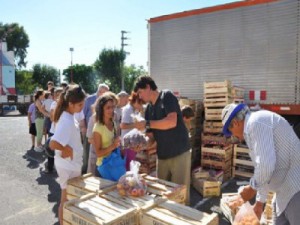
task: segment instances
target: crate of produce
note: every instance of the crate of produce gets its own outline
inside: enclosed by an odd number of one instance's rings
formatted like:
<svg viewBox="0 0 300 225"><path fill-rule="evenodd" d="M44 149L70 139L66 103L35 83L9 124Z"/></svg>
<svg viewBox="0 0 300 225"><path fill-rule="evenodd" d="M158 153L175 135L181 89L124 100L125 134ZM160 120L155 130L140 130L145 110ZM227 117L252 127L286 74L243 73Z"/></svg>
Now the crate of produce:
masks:
<svg viewBox="0 0 300 225"><path fill-rule="evenodd" d="M223 108L205 108L205 120L216 121L221 121L222 119L221 117Z"/></svg>
<svg viewBox="0 0 300 225"><path fill-rule="evenodd" d="M150 209L146 210L142 210L140 217L140 224L145 225L151 225L155 224L160 225L218 225L219 223L218 215L215 213L210 214L202 212L192 208L178 204L172 201L167 201L162 203L161 203L154 207Z"/></svg>
<svg viewBox="0 0 300 225"><path fill-rule="evenodd" d="M203 128L203 132L206 133L218 133L216 134L222 133L223 126L222 122L218 121L206 121L208 120L204 121Z"/></svg>
<svg viewBox="0 0 300 225"><path fill-rule="evenodd" d="M147 192L151 194L159 196L163 196L170 200L175 201L175 202L184 204L186 199L186 187L185 185L177 184L154 177L147 175L143 175L144 180L145 179L147 186Z"/></svg>
<svg viewBox="0 0 300 225"><path fill-rule="evenodd" d="M224 135L220 134L207 134L203 133L201 138L202 142L202 144L206 144L223 145L228 145L226 144L230 143L231 139L230 138L226 138Z"/></svg>
<svg viewBox="0 0 300 225"><path fill-rule="evenodd" d="M232 176L235 177L245 179L249 179L253 176L254 170L253 166L249 166L237 164L232 168Z"/></svg>
<svg viewBox="0 0 300 225"><path fill-rule="evenodd" d="M92 174L90 173L77 177L73 178L68 181L67 190L67 199L70 200L91 193L96 193L101 190L104 190L113 186L117 184L115 182L101 178L92 176Z"/></svg>
<svg viewBox="0 0 300 225"><path fill-rule="evenodd" d="M235 199L239 198L239 197L238 193L223 193L220 202L220 207L222 212L227 219L232 223L233 223L235 216L241 206L244 202L241 200L237 201L234 205L229 205L230 200L228 199Z"/></svg>
<svg viewBox="0 0 300 225"><path fill-rule="evenodd" d="M219 145L202 145L202 157L208 159L218 161L224 161L231 160L233 151L232 150L232 145L230 144L228 145L221 146Z"/></svg>
<svg viewBox="0 0 300 225"><path fill-rule="evenodd" d="M110 200L100 197L92 193L81 197L77 199L70 200L64 204L63 213L63 219L65 222L65 224L80 225L84 224L91 225L121 225L126 224L131 225L135 225L139 224L139 219L137 215L137 209L130 204L125 203L120 200Z"/></svg>
<svg viewBox="0 0 300 225"><path fill-rule="evenodd" d="M163 199L161 198L156 198L156 196L153 196L146 194L142 196L137 197L129 196L122 196L120 195L118 190L117 187L114 187L101 192L99 194L100 197L109 201L114 202L121 204L121 203L128 206L128 207L132 207L138 209L148 208L161 201Z"/></svg>

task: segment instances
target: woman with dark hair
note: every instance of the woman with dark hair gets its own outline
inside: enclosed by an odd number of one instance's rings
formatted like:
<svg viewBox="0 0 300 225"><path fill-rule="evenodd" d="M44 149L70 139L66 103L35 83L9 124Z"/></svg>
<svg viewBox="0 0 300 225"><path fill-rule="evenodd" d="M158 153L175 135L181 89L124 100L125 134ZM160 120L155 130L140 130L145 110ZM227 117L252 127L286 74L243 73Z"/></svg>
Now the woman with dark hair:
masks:
<svg viewBox="0 0 300 225"><path fill-rule="evenodd" d="M65 201L67 200L66 195L66 189L68 180L81 175L81 169L83 162L82 156L83 154L83 147L81 141L80 131L79 124L74 118L74 113L80 112L83 108L84 104L85 94L81 87L77 85L67 86L67 89L60 94L58 102L54 112L54 117L53 121L55 124L55 131L52 137L49 145L50 149L55 149L55 165L57 173L59 178L59 182L61 189L61 200L59 208L59 216L60 224L63 224L63 206Z"/></svg>
<svg viewBox="0 0 300 225"><path fill-rule="evenodd" d="M42 102L44 99L44 91L41 89L36 92L34 97L35 99L35 108L36 112L35 113L36 116L35 121L36 130L37 142L37 146L33 149L37 152L41 152L45 150L44 149L42 145L43 130L44 124L44 116L50 116L43 106Z"/></svg>
<svg viewBox="0 0 300 225"><path fill-rule="evenodd" d="M143 102L135 92L132 92L129 98L129 102L122 110L122 115L120 127L121 129L121 139L125 138L124 137L128 132L136 127L134 122L137 117L142 118L141 113L143 110ZM130 161L134 160L136 155L135 151L130 149L126 149L126 171L130 170Z"/></svg>
<svg viewBox="0 0 300 225"><path fill-rule="evenodd" d="M109 94L105 94L97 99L95 106L95 113L96 111L95 122L96 122L93 129L93 139L95 150L97 157L97 161L96 163L97 167L101 166L103 158L109 156L115 148L116 149L120 144L120 138L116 136L116 128L113 121L115 105L115 101L113 97ZM95 175L101 175L97 170Z"/></svg>

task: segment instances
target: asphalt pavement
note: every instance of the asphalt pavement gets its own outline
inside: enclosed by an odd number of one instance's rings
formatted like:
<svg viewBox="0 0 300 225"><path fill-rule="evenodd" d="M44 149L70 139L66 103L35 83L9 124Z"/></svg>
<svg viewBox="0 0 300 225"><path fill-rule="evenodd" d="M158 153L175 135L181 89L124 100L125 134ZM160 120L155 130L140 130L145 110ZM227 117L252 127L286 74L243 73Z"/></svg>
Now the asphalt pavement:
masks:
<svg viewBox="0 0 300 225"><path fill-rule="evenodd" d="M1 201L0 208L0 225L59 225L57 212L60 198L60 188L57 182L57 174L46 174L43 172L47 159L44 153L37 153L30 149L31 145L27 117L19 116L17 111L7 113L5 117L0 117L0 196ZM223 216L219 207L220 198L216 197L212 198L204 198L193 188L191 188L191 195L190 199L192 207L204 212L218 212L220 220L220 225L229 225L228 220ZM231 180L223 185L222 192L236 192L237 188L235 180Z"/></svg>

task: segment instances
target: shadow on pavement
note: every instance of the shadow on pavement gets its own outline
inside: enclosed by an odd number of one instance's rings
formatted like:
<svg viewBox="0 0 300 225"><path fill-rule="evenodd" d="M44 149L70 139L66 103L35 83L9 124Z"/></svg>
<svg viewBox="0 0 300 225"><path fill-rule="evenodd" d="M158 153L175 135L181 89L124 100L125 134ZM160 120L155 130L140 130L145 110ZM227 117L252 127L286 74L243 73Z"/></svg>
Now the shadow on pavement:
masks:
<svg viewBox="0 0 300 225"><path fill-rule="evenodd" d="M27 152L22 157L28 161L28 163L27 167L33 169L35 169L39 167L41 163L43 163L47 157L44 152L39 153L34 151L35 150L29 149L31 150L27 150Z"/></svg>
<svg viewBox="0 0 300 225"><path fill-rule="evenodd" d="M60 199L61 192L59 184L56 182L57 174L56 172L50 173L45 173L40 167L40 177L39 177L35 180L37 181L39 185L48 185L48 188L49 192L47 198L49 203L50 202L54 202L55 204L52 209L52 211L55 215L56 218L58 218L58 210ZM58 222L53 225L59 225L59 222Z"/></svg>

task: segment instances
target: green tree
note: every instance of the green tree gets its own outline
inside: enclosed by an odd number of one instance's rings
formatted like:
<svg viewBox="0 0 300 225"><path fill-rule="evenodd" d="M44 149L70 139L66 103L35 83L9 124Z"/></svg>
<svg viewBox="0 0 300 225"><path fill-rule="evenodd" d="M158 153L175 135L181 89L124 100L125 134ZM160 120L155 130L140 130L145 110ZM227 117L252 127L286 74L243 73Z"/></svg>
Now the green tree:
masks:
<svg viewBox="0 0 300 225"><path fill-rule="evenodd" d="M60 80L60 76L59 71L55 68L51 66L38 64L35 64L33 67L33 72L32 79L35 84L41 88L46 89L48 80L49 81L53 81L54 83L54 85L58 85Z"/></svg>
<svg viewBox="0 0 300 225"><path fill-rule="evenodd" d="M7 45L8 51L13 51L15 56L15 57L16 64L19 68L27 66L26 65L25 59L27 55L27 49L29 46L29 38L26 32L23 27L16 23L6 24L0 23L0 41L6 41Z"/></svg>
<svg viewBox="0 0 300 225"><path fill-rule="evenodd" d="M109 49L103 49L100 54L94 65L96 70L100 77L101 82L105 82L106 83L110 86L110 90L116 93L120 91L121 89L121 84L122 78L121 80L122 68L122 63L125 59L125 55L122 51L114 49L115 50Z"/></svg>
<svg viewBox="0 0 300 225"><path fill-rule="evenodd" d="M33 94L34 90L36 86L33 81L32 77L34 72L25 70L19 71L17 69L16 74L16 90L18 94L25 94L23 95Z"/></svg>
<svg viewBox="0 0 300 225"><path fill-rule="evenodd" d="M81 85L86 92L91 94L95 92L97 88L96 74L95 73L92 66L88 66L81 64L83 65L75 64L77 65L73 65L73 82ZM71 81L71 67L67 67L69 68L63 70L63 74L65 77L65 79L64 80L70 83Z"/></svg>
<svg viewBox="0 0 300 225"><path fill-rule="evenodd" d="M128 93L132 93L130 92L133 91L134 84L137 77L144 75L147 75L147 73L143 67L143 66L136 67L133 63L132 65L128 66L124 66L124 71L123 69L124 77L124 83L125 89Z"/></svg>

